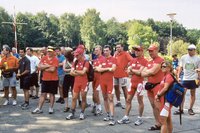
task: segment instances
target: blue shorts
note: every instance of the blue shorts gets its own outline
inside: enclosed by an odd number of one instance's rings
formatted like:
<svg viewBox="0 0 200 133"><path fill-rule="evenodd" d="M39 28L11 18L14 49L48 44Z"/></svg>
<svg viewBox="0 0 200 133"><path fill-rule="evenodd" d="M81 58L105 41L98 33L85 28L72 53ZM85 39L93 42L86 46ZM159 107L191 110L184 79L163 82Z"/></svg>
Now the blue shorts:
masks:
<svg viewBox="0 0 200 133"><path fill-rule="evenodd" d="M195 81L196 80L183 80L181 83L184 88L189 89L194 89L198 88L198 86Z"/></svg>

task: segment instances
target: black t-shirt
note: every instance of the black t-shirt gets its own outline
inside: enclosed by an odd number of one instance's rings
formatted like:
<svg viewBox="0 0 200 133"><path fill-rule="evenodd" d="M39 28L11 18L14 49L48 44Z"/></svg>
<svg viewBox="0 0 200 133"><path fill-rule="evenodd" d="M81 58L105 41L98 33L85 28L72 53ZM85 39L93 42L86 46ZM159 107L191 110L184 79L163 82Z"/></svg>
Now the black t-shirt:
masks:
<svg viewBox="0 0 200 133"><path fill-rule="evenodd" d="M29 70L29 73L25 75L23 75L23 77L26 76L30 75L31 70L30 67L30 61L26 56L24 57L23 58L19 60L19 68L20 74L24 72L25 70Z"/></svg>

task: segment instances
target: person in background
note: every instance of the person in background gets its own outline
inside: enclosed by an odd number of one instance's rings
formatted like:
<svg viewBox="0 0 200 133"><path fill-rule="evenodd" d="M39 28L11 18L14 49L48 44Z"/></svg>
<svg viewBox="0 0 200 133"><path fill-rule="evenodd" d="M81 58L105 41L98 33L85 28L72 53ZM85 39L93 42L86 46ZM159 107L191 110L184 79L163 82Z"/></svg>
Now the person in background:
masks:
<svg viewBox="0 0 200 133"><path fill-rule="evenodd" d="M145 86L147 90L147 94L152 108L153 109L153 113L155 120L156 123L147 130L151 131L156 130L160 130L161 128L161 124L159 120L159 107L156 101L155 102L155 97L160 87L159 88L159 84L163 78L164 75L161 69L161 65L163 61L164 63L164 59L162 58L158 55L159 47L155 44L151 44L148 49L150 57L153 59L149 61L146 66L141 73L142 78L143 77L147 77L147 81L146 86L147 84L147 83L153 85L153 87L149 86L152 88L148 88Z"/></svg>
<svg viewBox="0 0 200 133"><path fill-rule="evenodd" d="M17 76L18 79L19 77L20 81L20 88L23 89L24 95L24 102L21 106L22 109L28 109L29 107L29 92L30 88L31 84L30 86L30 81L32 80L30 76L31 70L30 60L26 57L25 53L25 49L20 49L19 52L21 59L19 61L19 70Z"/></svg>
<svg viewBox="0 0 200 133"><path fill-rule="evenodd" d="M55 50L57 57L59 61L58 71L59 81L59 92L60 96L58 100L55 102L58 103L64 104L65 103L63 95L63 83L65 74L63 68L63 63L65 59L65 57L61 52L61 50L58 46Z"/></svg>
<svg viewBox="0 0 200 133"><path fill-rule="evenodd" d="M173 54L175 55L172 55L173 61L172 59L173 72L177 77L178 65L178 61L179 63L177 56L177 54Z"/></svg>
<svg viewBox="0 0 200 133"><path fill-rule="evenodd" d="M48 92L50 96L49 114L53 114L54 112L53 108L55 100L55 94L57 94L58 88L58 68L59 62L56 56L55 55L53 47L49 46L47 52L48 50L47 56L44 56L41 60L38 66L38 67L42 72L43 70L42 82L41 89L41 93L38 105L38 107L32 111L32 114L38 114L43 113L42 108L43 105L47 95Z"/></svg>
<svg viewBox="0 0 200 133"><path fill-rule="evenodd" d="M164 61L161 65L162 72L164 73L164 76L160 84L160 88L155 97L157 104L159 104L160 112L161 131L161 133L172 133L173 128L171 115L171 111L172 105L165 100L165 96L166 92L170 89L170 87L173 83L174 82L174 78L172 77L173 69L173 68L170 62Z"/></svg>
<svg viewBox="0 0 200 133"><path fill-rule="evenodd" d="M190 91L190 106L188 110L188 114L191 115L195 115L194 110L193 112L193 107L195 102L196 96L196 88L198 87L198 83L197 85L196 80L198 80L198 74L195 70L200 68L200 59L196 54L196 46L193 44L192 44L188 46L188 54L183 55L180 60L179 63L179 67L177 75L179 80L181 78L178 76L182 75L180 74L183 70L183 77L182 84L185 89L185 93L186 93L188 88ZM183 109L185 98L184 98L182 103L181 106L181 111L178 110L174 112L174 115L177 115L181 113L184 114Z"/></svg>
<svg viewBox="0 0 200 133"><path fill-rule="evenodd" d="M70 75L71 68L73 63L74 57L73 53L72 55L73 50L72 49L68 49L67 51L66 49L65 58L66 58L63 64L63 69L65 72L64 80L63 85L63 95L66 102L64 112L68 112L70 109L68 103L69 94L68 94L71 88L72 96L73 94L74 78L74 77Z"/></svg>
<svg viewBox="0 0 200 133"><path fill-rule="evenodd" d="M13 46L12 51L13 56L14 56L19 59L20 57L21 56L17 53L17 49L14 47Z"/></svg>
<svg viewBox="0 0 200 133"><path fill-rule="evenodd" d="M9 98L9 87L11 87L12 91L13 102L12 103L13 106L17 105L17 99L16 101L17 96L16 83L17 82L16 79L16 71L17 71L19 66L18 61L18 60L15 56L11 55L11 50L9 46L8 45L4 45L3 48L3 52L4 56L3 56L1 61L0 64L0 68L2 71L3 81L3 85L5 97L6 99L3 105L8 105L10 103Z"/></svg>

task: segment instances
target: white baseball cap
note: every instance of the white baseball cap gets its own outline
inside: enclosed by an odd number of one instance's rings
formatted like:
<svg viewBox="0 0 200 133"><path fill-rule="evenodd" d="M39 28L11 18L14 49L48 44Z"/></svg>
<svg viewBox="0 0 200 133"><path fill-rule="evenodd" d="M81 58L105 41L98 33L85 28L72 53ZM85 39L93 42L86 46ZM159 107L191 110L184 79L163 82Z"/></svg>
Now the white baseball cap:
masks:
<svg viewBox="0 0 200 133"><path fill-rule="evenodd" d="M188 47L188 49L196 49L196 46L194 44L190 44Z"/></svg>

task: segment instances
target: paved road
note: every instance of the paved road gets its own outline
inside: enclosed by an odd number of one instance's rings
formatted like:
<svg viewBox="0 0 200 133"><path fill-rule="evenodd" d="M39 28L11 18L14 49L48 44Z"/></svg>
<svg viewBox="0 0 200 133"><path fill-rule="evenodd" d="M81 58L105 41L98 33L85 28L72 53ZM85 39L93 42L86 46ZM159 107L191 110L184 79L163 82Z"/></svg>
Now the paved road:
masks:
<svg viewBox="0 0 200 133"><path fill-rule="evenodd" d="M152 115L152 110L148 100L145 93L144 101L145 103L144 120L144 124L137 126L134 125L134 122L137 118L138 114L137 109L138 105L135 97L132 104L132 108L130 116L131 123L126 125L120 125L118 124L114 126L108 126L108 123L103 121L103 116L94 116L91 112L92 107L87 108L85 112L87 118L81 121L78 119L79 117L80 108L77 108L76 119L69 121L65 120L65 116L69 113L63 113L64 105L56 103L55 106L55 113L51 115L48 112L48 103L45 103L43 109L44 113L37 115L32 115L31 112L37 105L38 100L30 100L30 104L31 108L27 110L21 110L20 106L15 106L10 105L6 106L0 106L0 133L13 133L17 132L24 133L22 132L31 133L47 133L45 132L52 133L146 133L151 132L147 130L154 122ZM187 115L187 110L189 102L188 103L189 97L189 93L187 93L185 108L185 113L182 118L184 123L181 126L179 123L179 116L173 116L172 119L173 119L174 131L176 133L200 133L200 87L197 90L197 100L194 109L197 115L191 116ZM116 119L121 119L124 113L124 110L120 108L115 108L116 114ZM18 89L18 104L22 103L23 99L22 91ZM88 102L92 104L91 89L88 94ZM3 102L1 97L0 101ZM173 107L173 112L175 109Z"/></svg>

